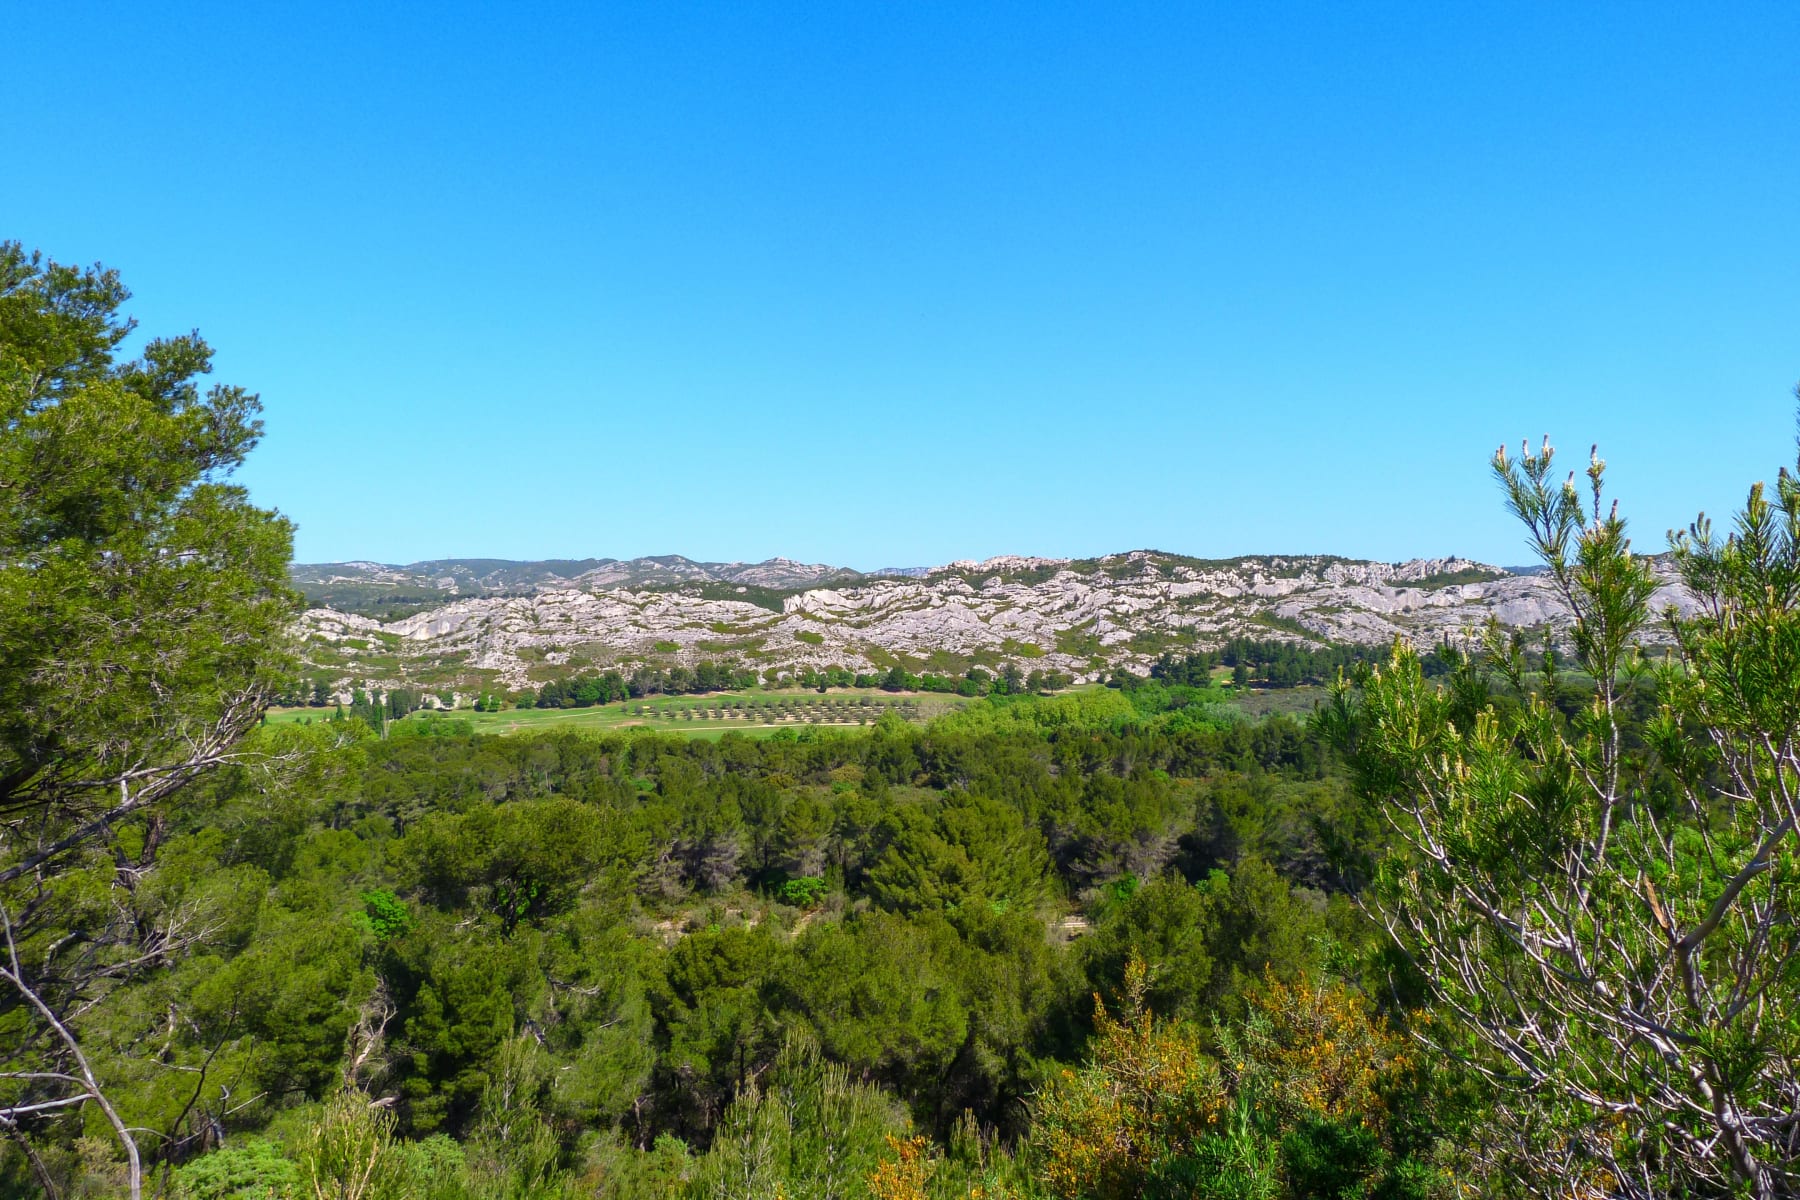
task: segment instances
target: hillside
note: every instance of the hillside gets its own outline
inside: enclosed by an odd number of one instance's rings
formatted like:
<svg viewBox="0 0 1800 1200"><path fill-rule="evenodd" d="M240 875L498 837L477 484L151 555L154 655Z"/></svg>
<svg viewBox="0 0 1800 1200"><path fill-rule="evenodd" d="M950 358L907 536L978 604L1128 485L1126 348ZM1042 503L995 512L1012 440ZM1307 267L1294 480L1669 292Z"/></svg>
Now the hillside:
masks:
<svg viewBox="0 0 1800 1200"><path fill-rule="evenodd" d="M861 573L848 569L776 558L756 563L698 562L675 554L622 560L610 558L564 559L524 561L476 558L428 560L402 565L359 561L292 565L289 574L310 605L368 616L388 616L441 604L450 599L473 596L522 595L549 589L591 590L601 588L654 589L713 583L776 589L796 589L861 578Z"/></svg>
<svg viewBox="0 0 1800 1200"><path fill-rule="evenodd" d="M1557 625L1565 616L1546 579L1455 558L1390 564L1323 556L1259 556L1205 561L1150 550L1083 560L1008 557L948 564L917 576L871 575L778 559L756 564L699 563L680 557L523 563L458 559L393 568L361 563L295 567L295 578L306 588L440 589L441 603L388 621L322 604L301 620L309 665L329 679L459 690L524 686L581 668L730 661L764 673L806 666L880 670L894 666L948 673L1011 662L1092 678L1119 666L1141 671L1165 650L1212 648L1233 637L1383 645L1398 636L1422 645L1463 638L1490 618L1526 630ZM1656 604L1682 603L1679 592L1668 586Z"/></svg>

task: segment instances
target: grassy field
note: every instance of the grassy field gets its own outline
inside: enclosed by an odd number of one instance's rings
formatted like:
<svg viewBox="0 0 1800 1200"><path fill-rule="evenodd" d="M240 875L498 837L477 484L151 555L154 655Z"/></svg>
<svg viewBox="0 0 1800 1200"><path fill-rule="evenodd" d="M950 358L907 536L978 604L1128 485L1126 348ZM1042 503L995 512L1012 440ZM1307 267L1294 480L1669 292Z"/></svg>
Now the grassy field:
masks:
<svg viewBox="0 0 1800 1200"><path fill-rule="evenodd" d="M1303 685L1287 688L1248 688L1238 695L1234 702L1238 707L1251 716L1258 719L1275 714L1284 714L1296 717L1305 717L1329 697L1329 689L1316 685Z"/></svg>
<svg viewBox="0 0 1800 1200"><path fill-rule="evenodd" d="M574 709L511 709L496 713L479 713L464 709L446 715L468 722L476 732L500 734L538 730L569 729L596 731L651 728L713 739L731 731L764 736L777 730L816 727L857 728L890 711L908 719L927 720L968 702L965 698L932 693L890 693L873 689L837 689L825 695L800 691L766 691L758 690L698 696L654 697ZM272 723L324 719L332 709L271 709L267 717Z"/></svg>
<svg viewBox="0 0 1800 1200"><path fill-rule="evenodd" d="M660 696L574 709L512 709L495 713L478 713L464 708L444 715L468 724L475 732L497 734L562 729L602 732L645 727L713 740L731 731L763 737L780 729L827 728L852 729L866 726L888 711L909 720L923 722L971 703L967 698L939 693L890 693L874 689L836 689L825 695L797 690L775 691L753 690L697 696ZM1233 699L1234 705L1256 720L1279 712L1303 718L1327 697L1327 689L1315 685L1280 689L1247 688ZM270 709L267 720L278 723L326 719L331 709ZM430 720L441 714L420 713L409 720ZM1097 684L1074 690L1098 688Z"/></svg>

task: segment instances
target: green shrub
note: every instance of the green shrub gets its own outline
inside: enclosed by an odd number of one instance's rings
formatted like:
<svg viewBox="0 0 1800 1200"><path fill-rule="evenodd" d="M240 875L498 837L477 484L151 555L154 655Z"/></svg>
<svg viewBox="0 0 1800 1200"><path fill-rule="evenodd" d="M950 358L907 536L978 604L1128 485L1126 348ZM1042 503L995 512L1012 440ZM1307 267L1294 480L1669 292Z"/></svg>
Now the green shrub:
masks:
<svg viewBox="0 0 1800 1200"><path fill-rule="evenodd" d="M380 888L361 892L364 905L363 921L379 940L385 941L409 931L414 923L412 914L407 905L388 889Z"/></svg>
<svg viewBox="0 0 1800 1200"><path fill-rule="evenodd" d="M798 907L813 907L822 901L828 889L825 881L821 878L813 876L805 876L788 879L777 888L777 894L782 903Z"/></svg>
<svg viewBox="0 0 1800 1200"><path fill-rule="evenodd" d="M182 1165L174 1173L174 1196L181 1200L262 1200L271 1195L279 1197L297 1192L302 1181L298 1165L283 1156L274 1144L266 1140L256 1139L222 1148Z"/></svg>

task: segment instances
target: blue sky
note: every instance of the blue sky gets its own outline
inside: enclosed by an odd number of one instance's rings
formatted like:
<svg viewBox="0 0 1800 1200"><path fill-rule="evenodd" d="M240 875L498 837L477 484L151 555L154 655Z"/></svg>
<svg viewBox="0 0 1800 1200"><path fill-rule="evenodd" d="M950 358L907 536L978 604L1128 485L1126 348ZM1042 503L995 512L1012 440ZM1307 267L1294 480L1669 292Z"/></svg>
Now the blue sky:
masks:
<svg viewBox="0 0 1800 1200"><path fill-rule="evenodd" d="M1459 553L1511 564L1524 555L1484 468L1494 444L1549 432L1575 461L1598 439L1643 549L1701 509L1723 514L1792 455L1800 322L1800 5L1068 5L548 5L19 5L8 14L0 236L123 271L145 330L201 330L218 348L219 377L261 391L269 432L242 478L299 523L298 559L589 556L795 557L871 568L1009 553L1083 555L1148 546L1201 555L1322 551L1387 559Z"/></svg>

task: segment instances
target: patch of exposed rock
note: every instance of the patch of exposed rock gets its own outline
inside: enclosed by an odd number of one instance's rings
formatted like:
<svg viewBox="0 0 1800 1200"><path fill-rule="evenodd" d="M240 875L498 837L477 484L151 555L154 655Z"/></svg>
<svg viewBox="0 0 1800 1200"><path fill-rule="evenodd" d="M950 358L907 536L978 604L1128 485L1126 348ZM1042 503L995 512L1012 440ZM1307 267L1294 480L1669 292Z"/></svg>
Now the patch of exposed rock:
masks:
<svg viewBox="0 0 1800 1200"><path fill-rule="evenodd" d="M506 686L519 687L548 667L734 660L760 669L836 665L867 671L895 659L913 664L1001 658L1090 678L1117 666L1143 671L1163 648L1214 648L1232 637L1383 645L1399 637L1420 646L1467 639L1491 618L1511 627L1561 630L1569 618L1548 577L1516 574L1455 557L1390 564L1323 557L1256 557L1215 563L1141 551L1082 562L1013 556L952 564L920 576L865 576L788 595L780 613L740 600L705 598L694 591L612 587L586 578L582 586L548 587L529 595L469 597L388 624L323 608L302 617L302 633L321 649L371 639L401 661L403 676L428 664L495 673ZM1666 575L1654 604L1685 607L1688 599L1674 578ZM772 559L772 572L805 567Z"/></svg>

